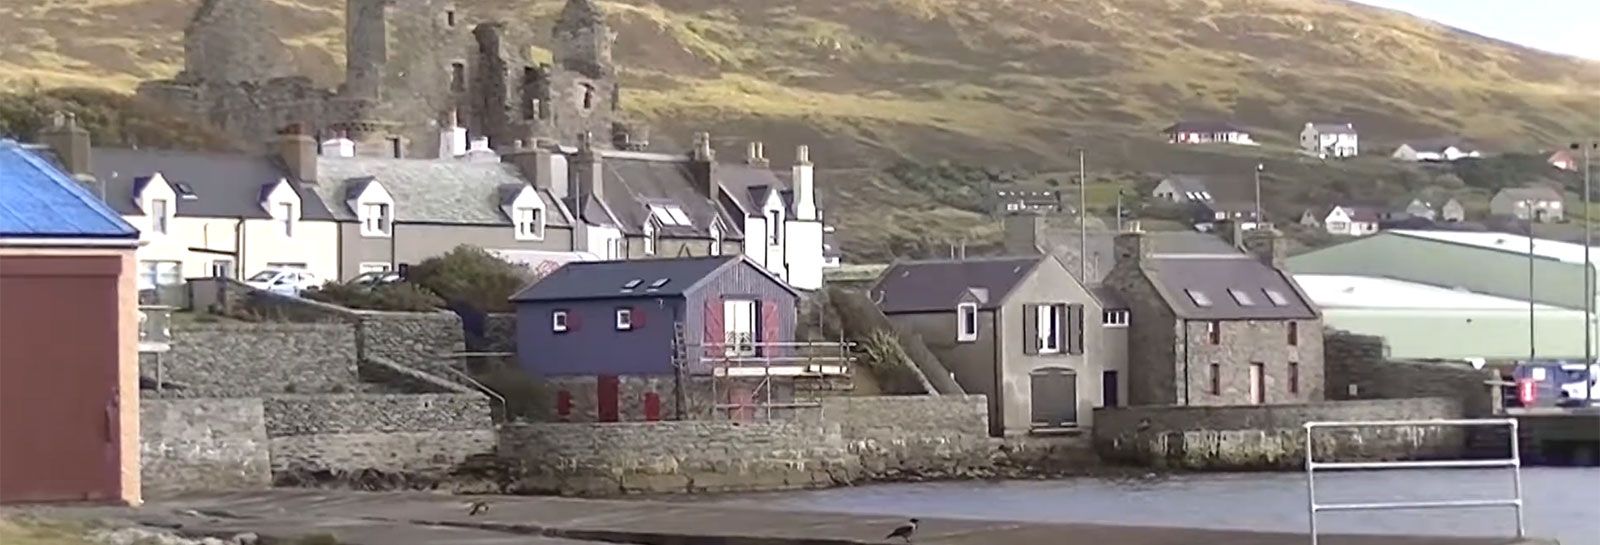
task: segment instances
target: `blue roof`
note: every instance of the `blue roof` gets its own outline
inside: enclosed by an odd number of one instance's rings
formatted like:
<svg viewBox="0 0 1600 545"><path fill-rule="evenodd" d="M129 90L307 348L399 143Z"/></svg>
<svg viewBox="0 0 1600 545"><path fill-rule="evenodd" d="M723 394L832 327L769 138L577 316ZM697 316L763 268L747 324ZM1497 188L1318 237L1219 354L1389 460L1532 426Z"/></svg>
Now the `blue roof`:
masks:
<svg viewBox="0 0 1600 545"><path fill-rule="evenodd" d="M40 155L11 140L0 140L0 237L96 238L138 238L138 231L85 187Z"/></svg>

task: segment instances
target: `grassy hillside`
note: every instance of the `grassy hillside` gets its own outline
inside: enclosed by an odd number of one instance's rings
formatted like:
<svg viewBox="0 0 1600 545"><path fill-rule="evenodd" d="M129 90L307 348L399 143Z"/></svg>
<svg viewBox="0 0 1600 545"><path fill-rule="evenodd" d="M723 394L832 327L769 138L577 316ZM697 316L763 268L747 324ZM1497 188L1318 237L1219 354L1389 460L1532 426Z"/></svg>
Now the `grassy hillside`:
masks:
<svg viewBox="0 0 1600 545"><path fill-rule="evenodd" d="M944 160L1031 172L1074 169L1077 149L1088 149L1091 178L1139 186L1160 172L1244 172L1265 161L1275 183L1266 192L1274 215L1298 215L1301 208L1340 198L1394 198L1434 185L1436 175L1372 158L1329 167L1291 153L1298 129L1309 119L1351 121L1361 129L1365 151L1380 153L1400 139L1458 133L1474 138L1494 150L1537 150L1557 147L1581 135L1600 135L1600 63L1542 53L1458 31L1402 14L1335 0L983 0L630 0L602 2L618 35L617 58L626 70L625 107L654 124L653 140L669 148L695 130L710 129L726 155L737 153L746 139L761 138L780 164L793 144L809 143L824 172L825 192L844 227L848 249L876 254L947 239L993 236L988 219L912 189L881 169L903 159L929 164ZM181 28L198 0L19 0L0 6L0 86L96 86L128 91L141 79L171 76L181 65ZM268 0L270 24L294 50L306 74L336 85L342 56L342 3L338 0ZM1178 148L1162 143L1157 131L1179 117L1225 117L1257 130L1260 149ZM462 5L546 29L560 0L461 0Z"/></svg>

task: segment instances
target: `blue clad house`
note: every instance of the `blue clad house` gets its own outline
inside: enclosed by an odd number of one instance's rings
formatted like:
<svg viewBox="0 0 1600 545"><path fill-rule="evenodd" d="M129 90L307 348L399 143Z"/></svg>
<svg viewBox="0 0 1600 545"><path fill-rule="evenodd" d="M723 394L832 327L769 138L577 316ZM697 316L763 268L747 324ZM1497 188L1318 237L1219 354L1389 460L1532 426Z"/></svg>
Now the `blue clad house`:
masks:
<svg viewBox="0 0 1600 545"><path fill-rule="evenodd" d="M794 337L798 294L791 287L742 256L589 262L571 262L512 297L517 309L516 341L518 361L522 369L552 382L558 388L556 414L570 419L584 413L599 421L660 418L662 400L674 397L676 382L685 376L706 376L719 372L717 366L756 365L785 350ZM677 361L684 363L682 376L678 373Z"/></svg>

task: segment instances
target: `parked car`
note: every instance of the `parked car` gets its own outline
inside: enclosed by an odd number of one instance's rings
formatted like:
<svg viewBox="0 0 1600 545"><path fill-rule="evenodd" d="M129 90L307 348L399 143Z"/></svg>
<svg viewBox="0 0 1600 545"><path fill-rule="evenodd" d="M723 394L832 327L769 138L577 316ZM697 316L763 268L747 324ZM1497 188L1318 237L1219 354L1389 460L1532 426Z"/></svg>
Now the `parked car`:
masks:
<svg viewBox="0 0 1600 545"><path fill-rule="evenodd" d="M1582 363L1561 361L1520 362L1513 370L1514 393L1505 398L1507 407L1565 407L1593 405L1600 400L1600 384L1595 380L1600 377L1600 365L1590 365L1587 370Z"/></svg>
<svg viewBox="0 0 1600 545"><path fill-rule="evenodd" d="M375 271L361 274L347 282L349 285L361 286L370 288L402 282L404 280L402 276L399 272L391 271Z"/></svg>
<svg viewBox="0 0 1600 545"><path fill-rule="evenodd" d="M257 289L288 295L298 295L302 290L320 285L322 281L309 271L291 268L270 268L261 271L248 278L245 283Z"/></svg>

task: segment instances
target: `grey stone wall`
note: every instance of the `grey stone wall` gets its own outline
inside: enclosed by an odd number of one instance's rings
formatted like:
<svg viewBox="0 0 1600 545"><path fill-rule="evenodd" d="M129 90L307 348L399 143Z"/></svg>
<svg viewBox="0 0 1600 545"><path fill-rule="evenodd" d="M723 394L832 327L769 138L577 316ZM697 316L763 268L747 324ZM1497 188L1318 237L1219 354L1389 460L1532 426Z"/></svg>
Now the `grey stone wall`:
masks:
<svg viewBox="0 0 1600 545"><path fill-rule="evenodd" d="M1105 461L1157 467L1211 470L1288 469L1303 466L1305 438L1303 424L1312 421L1394 420L1461 418L1464 410L1458 401L1445 398L1333 402L1307 405L1189 407L1134 407L1097 409L1093 438L1095 449ZM1465 433L1459 428L1419 426L1318 431L1314 443L1318 460L1375 460L1420 459L1460 456L1465 450Z"/></svg>
<svg viewBox="0 0 1600 545"><path fill-rule="evenodd" d="M499 313L488 315L485 321L483 338L479 340L480 344L471 347L474 351L497 352L506 352L515 353L517 344L516 339L516 315L512 313Z"/></svg>
<svg viewBox="0 0 1600 545"><path fill-rule="evenodd" d="M359 317L358 330L362 357L374 357L386 359L400 365L420 369L453 364L442 355L466 350L463 328L459 316L449 312L417 313L357 311Z"/></svg>
<svg viewBox="0 0 1600 545"><path fill-rule="evenodd" d="M496 439L488 399L475 394L419 394L415 395L350 395L276 396L264 399L265 428L271 444L271 464L275 477L321 471L347 475L364 471L432 473L447 472L473 455L492 453Z"/></svg>
<svg viewBox="0 0 1600 545"><path fill-rule="evenodd" d="M557 493L565 495L603 495L674 492L721 492L821 487L848 481L860 470L856 458L848 453L837 428L790 422L752 423L687 421L673 422L592 424L572 423L519 424L502 427L499 452L502 457L517 462L522 476L513 488L522 493Z"/></svg>
<svg viewBox="0 0 1600 545"><path fill-rule="evenodd" d="M830 397L821 399L820 415L824 423L837 426L849 452L857 456L866 474L879 476L897 472L912 472L925 475L961 475L976 469L992 467L987 400L981 395Z"/></svg>
<svg viewBox="0 0 1600 545"><path fill-rule="evenodd" d="M346 324L229 323L184 325L172 327L171 350L164 354L141 354L141 375L153 379L159 375L162 382L179 386L161 392L165 397L250 397L268 394L293 393L346 392L358 389L355 330Z"/></svg>
<svg viewBox="0 0 1600 545"><path fill-rule="evenodd" d="M1187 353L1188 382L1178 384L1180 391L1187 385L1188 395L1177 402L1193 405L1250 405L1250 364L1261 363L1264 369L1265 404L1301 404L1325 400L1323 332L1320 322L1315 320L1283 321L1186 321L1187 335L1178 339L1181 346L1176 372L1181 381L1185 368L1182 361ZM1207 331L1209 322L1217 324L1222 329L1218 344L1211 344ZM1211 364L1218 364L1220 393L1211 392ZM1292 346L1288 344L1289 323L1298 323L1297 344ZM1290 362L1296 363L1297 372L1290 373ZM1291 375L1297 375L1296 384L1291 388Z"/></svg>
<svg viewBox="0 0 1600 545"><path fill-rule="evenodd" d="M269 442L265 432L263 406L258 399L147 399L141 399L141 477L146 498L180 493L202 491L258 489L270 486Z"/></svg>
<svg viewBox="0 0 1600 545"><path fill-rule="evenodd" d="M1387 360L1384 340L1380 337L1334 331L1327 334L1325 344L1328 395L1331 399L1348 400L1371 399L1399 399L1423 397L1443 397L1455 399L1462 403L1466 416L1477 418L1493 416L1499 393L1485 382L1498 379L1496 372L1488 369L1476 370L1468 364Z"/></svg>

